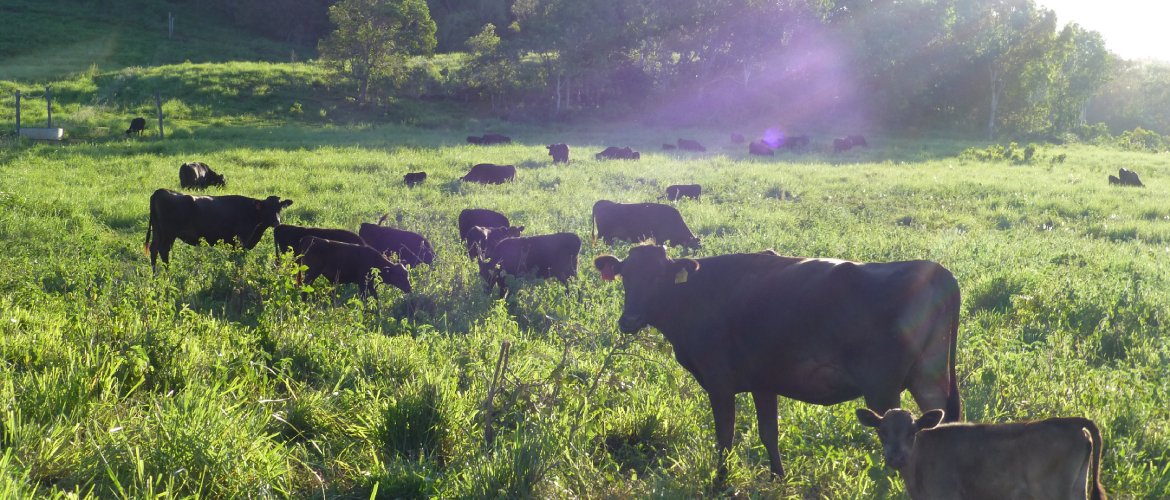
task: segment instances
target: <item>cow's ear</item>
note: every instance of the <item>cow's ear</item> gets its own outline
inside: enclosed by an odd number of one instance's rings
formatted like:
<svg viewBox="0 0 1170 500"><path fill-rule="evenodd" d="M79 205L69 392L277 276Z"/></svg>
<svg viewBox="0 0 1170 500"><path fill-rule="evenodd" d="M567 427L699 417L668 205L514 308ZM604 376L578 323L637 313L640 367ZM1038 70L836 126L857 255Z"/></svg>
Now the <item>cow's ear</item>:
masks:
<svg viewBox="0 0 1170 500"><path fill-rule="evenodd" d="M855 411L858 421L864 426L874 428L880 427L882 417L873 411L867 408L859 408Z"/></svg>
<svg viewBox="0 0 1170 500"><path fill-rule="evenodd" d="M690 278L690 274L698 270L700 266L696 260L690 259L679 259L672 262L670 269L674 274L674 283L679 284L687 282Z"/></svg>
<svg viewBox="0 0 1170 500"><path fill-rule="evenodd" d="M942 409L934 409L925 413L915 421L915 426L920 430L929 429L935 427L943 420L944 412Z"/></svg>
<svg viewBox="0 0 1170 500"><path fill-rule="evenodd" d="M525 226L514 226L516 230L517 235L518 234L522 233L525 228Z"/></svg>
<svg viewBox="0 0 1170 500"><path fill-rule="evenodd" d="M293 201L288 199L284 199L286 200L281 201L279 207L280 205L280 209L283 209L288 207L292 205Z"/></svg>
<svg viewBox="0 0 1170 500"><path fill-rule="evenodd" d="M615 277L621 273L622 261L616 257L609 255L604 255L596 258L594 261L595 266L599 271L603 280L608 281L612 281Z"/></svg>

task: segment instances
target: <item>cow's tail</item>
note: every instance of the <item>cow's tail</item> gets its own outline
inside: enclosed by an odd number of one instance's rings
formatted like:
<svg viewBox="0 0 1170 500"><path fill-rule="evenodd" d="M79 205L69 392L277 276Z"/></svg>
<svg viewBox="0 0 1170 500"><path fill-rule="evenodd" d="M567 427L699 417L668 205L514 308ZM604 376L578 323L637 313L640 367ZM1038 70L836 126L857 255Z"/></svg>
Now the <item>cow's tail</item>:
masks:
<svg viewBox="0 0 1170 500"><path fill-rule="evenodd" d="M1090 455L1090 459L1091 463L1090 468L1089 485L1089 498L1092 500L1107 500L1107 496L1100 482L1100 467L1103 450L1103 442L1099 429L1092 420L1086 418L1084 419L1079 419L1083 428L1088 430L1092 441L1092 447Z"/></svg>
<svg viewBox="0 0 1170 500"><path fill-rule="evenodd" d="M152 233L152 229L155 224L156 214L155 196L151 195L149 202L148 228L146 234L144 245L144 255L150 255L149 247Z"/></svg>
<svg viewBox="0 0 1170 500"><path fill-rule="evenodd" d="M596 215L595 213L591 215L591 247L596 245L597 237L597 226Z"/></svg>
<svg viewBox="0 0 1170 500"><path fill-rule="evenodd" d="M952 275L951 279L954 284L954 290L947 302L945 313L950 316L949 332L950 336L949 371L950 384L945 411L947 421L958 421L963 420L963 416L956 372L957 356L957 343L959 332L959 322L961 303L961 293Z"/></svg>

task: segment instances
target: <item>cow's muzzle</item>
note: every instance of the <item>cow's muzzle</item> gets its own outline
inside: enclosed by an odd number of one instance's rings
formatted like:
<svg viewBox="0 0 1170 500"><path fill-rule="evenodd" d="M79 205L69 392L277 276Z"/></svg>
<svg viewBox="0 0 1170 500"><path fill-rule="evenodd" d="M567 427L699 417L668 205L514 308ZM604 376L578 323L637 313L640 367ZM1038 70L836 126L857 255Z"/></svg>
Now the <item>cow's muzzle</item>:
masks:
<svg viewBox="0 0 1170 500"><path fill-rule="evenodd" d="M620 330L624 333L629 334L635 333L647 325L645 317L641 315L623 314L619 319L618 325Z"/></svg>

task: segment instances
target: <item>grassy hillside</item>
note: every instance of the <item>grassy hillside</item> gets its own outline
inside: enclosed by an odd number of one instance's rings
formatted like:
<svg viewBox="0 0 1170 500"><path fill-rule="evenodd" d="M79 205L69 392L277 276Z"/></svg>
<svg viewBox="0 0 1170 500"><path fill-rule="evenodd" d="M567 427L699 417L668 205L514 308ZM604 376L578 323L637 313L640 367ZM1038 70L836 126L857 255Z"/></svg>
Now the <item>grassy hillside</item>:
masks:
<svg viewBox="0 0 1170 500"><path fill-rule="evenodd" d="M1170 357L1169 170L1162 156L1075 146L1040 149L1037 161L1026 165L958 159L967 143L936 138L870 137L871 149L830 156L826 137L815 137L815 153L751 159L716 130L656 130L628 125L517 127L457 119L423 128L399 125L341 126L283 114L287 99L298 99L311 115L310 88L322 83L310 67L249 65L239 70L301 94L261 93L238 115L219 112L216 103L229 89L181 93L171 103L177 132L168 140L98 140L56 145L6 143L0 154L0 269L0 402L0 490L9 495L167 495L380 497L623 496L901 497L902 481L882 467L877 437L852 419L856 402L826 408L785 400L780 403L780 445L789 476L780 482L766 478L767 456L758 442L750 398L739 398L735 447L727 488L716 490L713 424L705 397L655 330L625 337L614 328L623 299L620 285L600 281L589 262L606 251L624 256L628 246L589 245L589 208L595 200L651 201L670 183L703 184L705 199L678 204L685 219L705 242L698 256L773 248L780 253L874 261L923 258L940 261L957 275L964 297L957 368L968 419L991 422L1081 414L1097 420L1106 441L1103 481L1115 498L1170 497L1170 386L1165 372ZM412 270L413 294L384 288L381 301L361 304L352 285L336 289L321 282L301 301L290 266L276 266L270 234L252 251L177 245L171 267L153 275L142 251L149 194L158 187L177 188L177 166L198 159L227 175L228 188L209 192L291 198L285 222L351 228L382 216L429 237L440 255L434 266ZM499 209L532 234L571 230L584 238L580 276L569 284L524 282L503 302L486 293L455 235L455 215L466 206ZM227 80L227 67L194 65L94 74L92 88L60 89L83 97L118 94L127 110L146 95L130 80L180 86L197 79ZM504 186L464 186L456 180L472 163L515 163L518 181ZM632 145L644 154L640 162L597 162L590 155L610 144ZM656 146L680 136L697 138L713 148L702 155L660 153ZM518 143L501 147L466 146L463 136L487 129L512 134ZM1104 181L1120 165L1142 173L1147 189L1115 188ZM552 167L542 145L565 141L573 148L571 164ZM512 343L505 378L491 382L503 341ZM430 172L426 185L406 190L400 176L415 169ZM485 403L490 386L494 388L491 443L487 442ZM83 123L81 106L59 118Z"/></svg>

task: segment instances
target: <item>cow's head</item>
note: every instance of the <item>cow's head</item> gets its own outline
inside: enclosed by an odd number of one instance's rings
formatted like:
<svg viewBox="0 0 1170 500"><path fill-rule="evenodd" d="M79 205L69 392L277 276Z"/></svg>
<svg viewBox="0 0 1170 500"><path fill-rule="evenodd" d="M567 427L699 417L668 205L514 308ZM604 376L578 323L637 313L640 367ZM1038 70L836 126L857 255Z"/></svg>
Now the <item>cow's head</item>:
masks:
<svg viewBox="0 0 1170 500"><path fill-rule="evenodd" d="M883 457L887 465L895 469L900 470L907 466L910 462L916 436L919 431L935 427L943 420L944 412L940 409L930 410L917 419L907 410L897 408L886 411L883 417L867 408L858 408L855 414L862 425L876 429L883 448Z"/></svg>
<svg viewBox="0 0 1170 500"><path fill-rule="evenodd" d="M281 224L279 215L281 211L292 204L293 200L282 200L276 196L270 196L263 200L255 200L255 207L260 217L262 227L274 227Z"/></svg>
<svg viewBox="0 0 1170 500"><path fill-rule="evenodd" d="M686 283L691 273L699 271L699 263L691 259L668 259L665 246L643 245L631 249L629 255L625 261L611 255L598 256L593 262L604 280L611 280L621 275L626 296L622 314L619 320L619 327L623 333L634 333L649 324L653 305L659 296L673 287Z"/></svg>
<svg viewBox="0 0 1170 500"><path fill-rule="evenodd" d="M208 170L207 177L209 186L226 186L226 183L224 175L209 171Z"/></svg>
<svg viewBox="0 0 1170 500"><path fill-rule="evenodd" d="M398 263L386 266L379 269L380 276L383 283L391 285L399 289L405 293L411 293L411 286L407 269L404 265Z"/></svg>

